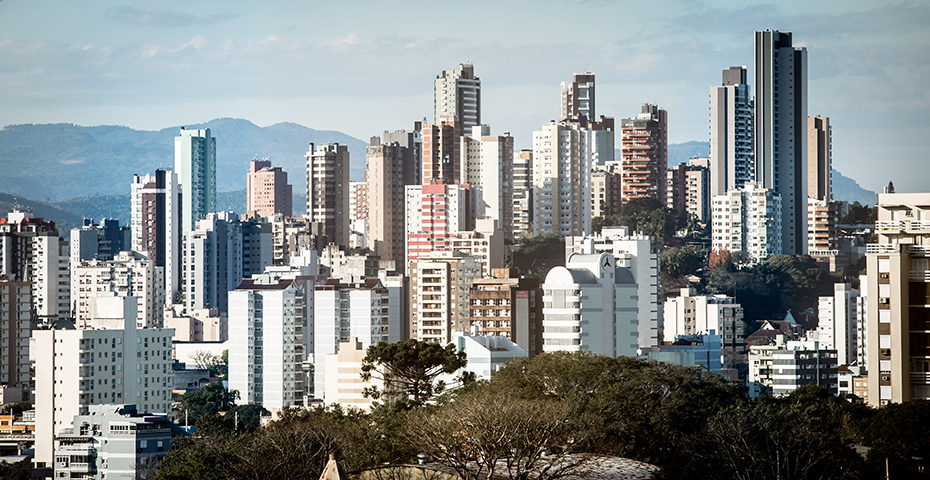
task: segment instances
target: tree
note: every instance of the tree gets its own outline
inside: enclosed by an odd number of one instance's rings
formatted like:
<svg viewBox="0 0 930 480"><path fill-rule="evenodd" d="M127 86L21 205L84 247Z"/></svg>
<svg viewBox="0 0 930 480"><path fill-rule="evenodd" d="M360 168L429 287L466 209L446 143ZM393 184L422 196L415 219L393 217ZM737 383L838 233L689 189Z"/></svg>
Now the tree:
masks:
<svg viewBox="0 0 930 480"><path fill-rule="evenodd" d="M5 415L11 414L16 415L21 415L25 411L33 409L33 403L26 401L22 401L20 402L13 402L5 404L0 407L0 414Z"/></svg>
<svg viewBox="0 0 930 480"><path fill-rule="evenodd" d="M708 267L711 271L717 268L722 268L728 271L733 271L735 267L733 261L731 252L728 250L714 249L709 253L708 260Z"/></svg>
<svg viewBox="0 0 930 480"><path fill-rule="evenodd" d="M668 248L664 249L661 255L661 270L663 275L668 279L675 279L687 275L696 273L705 263L705 252L701 247L690 246Z"/></svg>
<svg viewBox="0 0 930 480"><path fill-rule="evenodd" d="M864 435L864 443L872 447L867 456L874 470L884 472L886 459L892 478L930 478L930 428L930 400L913 400L899 404L890 404L877 410L871 421L865 422Z"/></svg>
<svg viewBox="0 0 930 480"><path fill-rule="evenodd" d="M621 357L616 358L581 352L554 352L512 362L496 373L487 386L499 394L509 394L523 399L548 398L571 405L574 410L575 427L586 432L584 437L578 439L580 450L591 453L617 455L657 464L663 466L675 461L677 450L690 439L701 434L708 418L741 398L740 388L733 383L700 367L688 367Z"/></svg>
<svg viewBox="0 0 930 480"><path fill-rule="evenodd" d="M194 361L194 365L201 369L209 370L211 376L221 378L227 377L228 369L228 350L224 350L221 356L217 356L206 350L195 350L190 354L190 358Z"/></svg>
<svg viewBox="0 0 930 480"><path fill-rule="evenodd" d="M512 254L512 266L517 269L521 275L543 279L551 268L558 265L565 265L565 247L564 240L557 234L534 236L525 235L520 238L518 248Z"/></svg>
<svg viewBox="0 0 930 480"><path fill-rule="evenodd" d="M432 460L452 468L461 479L472 480L501 476L514 480L544 480L561 478L567 475L582 475L591 456L577 453L576 446L586 443L581 440L586 430L576 428L575 413L569 403L543 399L520 398L483 389L459 396L452 402L437 409L422 409L411 413L406 439L420 451L429 454Z"/></svg>
<svg viewBox="0 0 930 480"><path fill-rule="evenodd" d="M224 414L225 421L232 423L234 427L238 430L255 431L261 424L261 417L270 415L270 412L259 404L247 404L233 407Z"/></svg>
<svg viewBox="0 0 930 480"><path fill-rule="evenodd" d="M239 394L237 390L228 391L220 382L215 382L207 385L199 389L185 393L181 398L181 402L182 406L178 414L179 422L183 422L189 424L195 424L203 415L216 415L218 412L231 410L235 405L235 401L239 398Z"/></svg>
<svg viewBox="0 0 930 480"><path fill-rule="evenodd" d="M396 391L405 398L399 399L399 405L409 407L419 407L444 390L446 385L436 378L442 374L451 374L467 365L466 353L456 351L456 347L450 343L444 347L437 343L430 343L411 339L405 342L389 343L383 341L369 347L363 360L361 378L365 381L369 381L374 377L384 381L386 392L374 387L365 388L364 394L366 398L382 398L386 393L391 395Z"/></svg>
<svg viewBox="0 0 930 480"><path fill-rule="evenodd" d="M705 434L686 447L679 463L669 466L662 474L667 478L755 479L798 479L809 478L832 479L859 478L864 472L864 460L843 440L844 422L849 403L830 395L824 388L811 385L799 389L785 397L764 397L755 403L740 402L717 413L708 424Z"/></svg>

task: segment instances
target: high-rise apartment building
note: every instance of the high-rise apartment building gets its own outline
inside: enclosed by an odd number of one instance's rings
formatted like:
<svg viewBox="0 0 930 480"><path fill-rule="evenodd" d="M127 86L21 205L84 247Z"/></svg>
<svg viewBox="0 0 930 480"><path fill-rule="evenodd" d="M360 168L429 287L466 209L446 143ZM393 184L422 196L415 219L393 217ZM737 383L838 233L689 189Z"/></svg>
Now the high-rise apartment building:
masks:
<svg viewBox="0 0 930 480"><path fill-rule="evenodd" d="M84 260L100 260L104 261L113 259L119 252L131 250L131 236L128 227L120 227L118 219L101 219L99 226L90 219L85 218L81 228L75 228L71 230L69 247L71 264L74 264Z"/></svg>
<svg viewBox="0 0 930 480"><path fill-rule="evenodd" d="M103 296L132 296L138 299L137 328L162 328L164 320L165 295L163 273L163 268L155 265L154 261L137 252L127 251L119 254L111 261L86 260L72 265L71 286L71 297L74 304L74 315L77 325L82 328L93 320L91 313L91 298Z"/></svg>
<svg viewBox="0 0 930 480"><path fill-rule="evenodd" d="M474 230L475 226L474 203L474 193L470 185L464 184L435 184L406 186L406 248L406 259L408 263L423 255L438 249L448 249L452 238L459 232Z"/></svg>
<svg viewBox="0 0 930 480"><path fill-rule="evenodd" d="M382 143L380 138L374 137L366 152L367 167L365 172L368 195L368 224L367 235L368 247L384 261L403 262L405 257L406 233L405 186L419 184L417 159L412 148L403 145L399 142ZM412 144L412 131L409 135Z"/></svg>
<svg viewBox="0 0 930 480"><path fill-rule="evenodd" d="M668 169L667 174L667 198L666 205L670 208L683 210L691 216L702 222L706 222L709 218L711 197L710 192L710 185L711 173L709 167L709 158L692 158L687 162Z"/></svg>
<svg viewBox="0 0 930 480"><path fill-rule="evenodd" d="M6 218L0 219L0 275L12 276L15 281L28 281L32 288L32 298L39 322L47 323L59 318L69 318L71 313L70 296L70 275L68 242L60 239L59 234L54 222L32 217L31 212L24 212L15 207Z"/></svg>
<svg viewBox="0 0 930 480"><path fill-rule="evenodd" d="M436 251L420 257L410 264L410 337L429 342L449 343L456 334L470 331L471 326L469 314L470 310L469 293L473 279L480 278L482 273L482 263L467 253L456 251Z"/></svg>
<svg viewBox="0 0 930 480"><path fill-rule="evenodd" d="M254 212L261 217L270 217L277 213L292 217L293 202L292 197L292 186L288 183L287 174L281 167L272 167L271 161L267 159L261 160L252 160L247 175L247 212Z"/></svg>
<svg viewBox="0 0 930 480"><path fill-rule="evenodd" d="M604 253L611 254L615 267L624 268L632 274L636 290L634 303L637 307L638 329L638 347L658 347L662 340L663 308L661 300L660 267L659 247L653 237L638 233L632 234L627 227L604 227L599 235L591 235L565 238L565 254L567 259L574 254L593 255Z"/></svg>
<svg viewBox="0 0 930 480"><path fill-rule="evenodd" d="M713 250L740 251L747 252L751 259L756 262L762 261L770 256L782 254L782 197L770 189L747 185L745 189L731 190L726 194L713 197L711 225L712 229L712 246Z"/></svg>
<svg viewBox="0 0 930 480"><path fill-rule="evenodd" d="M496 220L507 239L513 240L513 139L507 131L502 135L490 135L490 127L486 125L473 126L470 135L460 137L460 150L462 158L461 175L462 183L480 186L476 200L476 218L488 217Z"/></svg>
<svg viewBox="0 0 930 480"><path fill-rule="evenodd" d="M453 70L445 70L434 80L434 123L438 124L446 118L452 116L456 116L461 124L461 130L470 131L471 127L481 124L481 102L480 79L474 75L474 67L472 63L464 63L459 65Z"/></svg>
<svg viewBox="0 0 930 480"><path fill-rule="evenodd" d="M832 202L832 133L829 117L807 117L807 197L828 202Z"/></svg>
<svg viewBox="0 0 930 480"><path fill-rule="evenodd" d="M566 267L558 266L550 270L543 285L543 351L585 351L614 357L622 355L636 357L638 348L637 287L633 275L627 268L616 266L614 256L607 252L598 254L573 254L568 257Z"/></svg>
<svg viewBox="0 0 930 480"><path fill-rule="evenodd" d="M871 405L884 405L890 402L897 403L918 399L930 400L930 332L930 257L930 193L898 194L878 194L876 231L878 243L867 245L866 317L867 321L867 364L869 388L868 398Z"/></svg>
<svg viewBox="0 0 930 480"><path fill-rule="evenodd" d="M216 139L211 134L210 129L194 130L188 130L182 127L179 137L175 137L175 154L174 171L178 177L178 182L183 190L181 201L181 231L186 232L194 229L198 220L208 214L216 211Z"/></svg>
<svg viewBox="0 0 930 480"><path fill-rule="evenodd" d="M667 112L654 105L648 103L643 105L641 113L635 117L621 120L622 200L624 204L635 198L652 198L664 204L666 200L666 181L668 134L668 125Z"/></svg>
<svg viewBox="0 0 930 480"><path fill-rule="evenodd" d="M621 197L622 183L622 176L618 168L613 168L617 164L613 164L609 166L595 166L591 176L591 214L592 218L609 216L619 214L622 203Z"/></svg>
<svg viewBox="0 0 930 480"><path fill-rule="evenodd" d="M331 278L323 284L314 286L313 317L313 326L314 398L322 398L336 392L325 392L328 381L326 369L327 356L338 354L344 343L354 338L365 349L382 341L388 341L390 329L389 304L389 292L378 278L349 277ZM398 323L403 319L397 318Z"/></svg>
<svg viewBox="0 0 930 480"><path fill-rule="evenodd" d="M432 125L422 125L421 129L422 149L422 183L425 184L439 181L447 183L454 183L462 179L461 164L461 155L459 139L462 133L462 124L458 117L448 116L441 119Z"/></svg>
<svg viewBox="0 0 930 480"><path fill-rule="evenodd" d="M313 307L306 302L306 285L293 276L284 277L268 273L244 280L241 284L229 293L229 388L240 392L243 403L257 403L268 409L302 405L304 388L303 382L304 336L305 310Z"/></svg>
<svg viewBox="0 0 930 480"><path fill-rule="evenodd" d="M183 302L188 311L203 309L217 309L222 313L228 312L228 292L236 288L242 279L263 272L266 267L272 264L272 230L270 224L257 224L253 221L241 222L227 211L208 215L198 223L196 230L186 234L183 252Z"/></svg>
<svg viewBox="0 0 930 480"><path fill-rule="evenodd" d="M6 344L0 351L0 384L22 388L29 388L31 380L29 350L30 338L33 327L31 289L29 282L19 281L14 281L7 277L0 275L0 335Z"/></svg>
<svg viewBox="0 0 930 480"><path fill-rule="evenodd" d="M307 215L313 224L317 234L326 237L328 242L341 246L349 246L349 199L350 187L349 182L350 160L347 146L338 144L326 144L316 147L310 142L306 157L307 191Z"/></svg>
<svg viewBox="0 0 930 480"><path fill-rule="evenodd" d="M181 275L181 246L183 241L182 216L182 194L177 174L169 170L159 170L154 175L134 176L131 186L131 247L133 251L143 253L154 260L156 266L164 268L164 284L166 301L172 303L180 287Z"/></svg>
<svg viewBox="0 0 930 480"><path fill-rule="evenodd" d="M836 238L837 211L835 203L808 197L807 218L807 252L811 255L834 255L838 253L835 249L837 245Z"/></svg>
<svg viewBox="0 0 930 480"><path fill-rule="evenodd" d="M592 122L596 121L595 106L595 77L594 73L588 72L578 74L574 74L571 82L562 82L561 87L562 106L560 119L566 120L584 117L587 121Z"/></svg>
<svg viewBox="0 0 930 480"><path fill-rule="evenodd" d="M592 130L572 122L552 122L533 134L532 170L533 180L533 223L534 235L557 234L562 236L583 235L589 232L591 227L590 188L593 162L590 145L594 142Z"/></svg>
<svg viewBox="0 0 930 480"><path fill-rule="evenodd" d="M532 150L514 151L513 168L513 233L514 239L518 239L525 234L533 234L533 165Z"/></svg>
<svg viewBox="0 0 930 480"><path fill-rule="evenodd" d="M710 196L726 194L730 190L741 188L748 182L754 182L753 145L753 108L752 93L746 79L746 66L723 69L722 85L710 87Z"/></svg>
<svg viewBox="0 0 930 480"><path fill-rule="evenodd" d="M768 188L781 195L782 207L782 246L784 254L792 255L806 253L807 242L806 211L807 189L807 48L792 46L792 33L767 30L755 32L755 66L754 171L756 184L764 188Z"/></svg>
<svg viewBox="0 0 930 480"><path fill-rule="evenodd" d="M34 330L30 345L30 356L35 365L36 448L35 461L37 467L50 467L54 458L54 437L63 429L71 426L75 415L89 415L91 405L119 403L133 400L142 411L168 413L171 408L173 346L171 341L174 331L160 328L136 329L136 297L97 297L92 302L93 321L87 329L60 329Z"/></svg>

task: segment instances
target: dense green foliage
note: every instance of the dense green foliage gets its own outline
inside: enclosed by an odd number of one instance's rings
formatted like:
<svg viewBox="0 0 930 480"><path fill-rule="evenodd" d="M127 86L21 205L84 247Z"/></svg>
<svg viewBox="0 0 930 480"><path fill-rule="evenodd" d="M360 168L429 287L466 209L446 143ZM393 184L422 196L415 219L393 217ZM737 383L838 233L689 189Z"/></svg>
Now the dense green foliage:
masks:
<svg viewBox="0 0 930 480"><path fill-rule="evenodd" d="M517 269L520 275L532 278L539 278L542 282L549 270L555 266L565 266L565 242L558 234L535 236L526 235L520 238L516 250L511 253L512 259L510 266Z"/></svg>
<svg viewBox="0 0 930 480"><path fill-rule="evenodd" d="M5 466L0 469L2 476L0 480L29 480L32 478L31 474L33 466L33 456L30 455L22 460L11 465Z"/></svg>
<svg viewBox="0 0 930 480"><path fill-rule="evenodd" d="M662 250L660 259L661 265L661 272L664 280L680 278L687 275L696 273L699 269L706 265L706 251L700 247L688 245L688 246L666 248Z"/></svg>
<svg viewBox="0 0 930 480"><path fill-rule="evenodd" d="M875 206L862 205L857 200L848 205L848 213L841 219L839 223L845 225L851 225L874 224L877 216L877 207Z"/></svg>
<svg viewBox="0 0 930 480"><path fill-rule="evenodd" d="M213 382L199 389L185 393L181 398L182 406L178 414L180 424L196 424L201 417L207 415L215 415L220 412L230 411L235 405L235 401L240 397L238 391L228 391L220 382Z"/></svg>
<svg viewBox="0 0 930 480"><path fill-rule="evenodd" d="M678 212L664 207L663 203L651 198L634 198L621 207L619 214L596 218L592 219L592 230L596 233L600 233L603 227L612 226L628 226L631 232L640 232L646 235L653 236L661 246L673 239L677 230L685 228L689 222L689 217L683 212Z"/></svg>
<svg viewBox="0 0 930 480"><path fill-rule="evenodd" d="M833 295L833 284L843 280L840 276L831 275L820 268L812 257L806 255L798 256L779 255L768 258L764 263L740 270L735 270L731 264L720 265L712 269L707 286L707 292L734 296L744 309L744 317L747 321L762 319L782 319L789 309L794 312L802 312L809 308L817 308L818 296Z"/></svg>
<svg viewBox="0 0 930 480"><path fill-rule="evenodd" d="M752 402L741 395L739 385L697 367L687 367L627 358L613 358L581 352L543 354L506 365L492 378L446 394L437 403L427 402L405 409L382 406L369 413L338 408L284 411L280 419L260 428L234 430L229 419L206 414L199 419L195 436L179 438L158 471L159 479L318 479L330 452L337 452L346 472L388 464L416 463L418 453L428 453L430 460L447 466L465 480L478 478L500 459L508 468L495 473L511 479L553 479L572 472L547 469L550 460L567 460L566 454L607 454L649 462L660 467L659 478L754 479L838 479L883 478L886 460L894 478L928 478L930 402L921 401L875 409L830 395L821 387L807 386L781 398L765 397ZM866 458L854 451L853 443L873 447ZM583 461L567 466L576 474L584 471Z"/></svg>

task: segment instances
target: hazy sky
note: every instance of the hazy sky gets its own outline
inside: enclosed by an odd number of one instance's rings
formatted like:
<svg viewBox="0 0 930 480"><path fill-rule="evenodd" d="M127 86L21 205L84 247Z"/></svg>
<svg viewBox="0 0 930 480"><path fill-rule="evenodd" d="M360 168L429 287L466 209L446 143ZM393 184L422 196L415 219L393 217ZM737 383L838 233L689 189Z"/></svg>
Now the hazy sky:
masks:
<svg viewBox="0 0 930 480"><path fill-rule="evenodd" d="M721 69L738 64L752 67L753 30L774 29L793 32L795 43L809 49L809 114L832 117L834 167L875 191L893 179L898 191L930 191L930 7L930 2L879 3L872 1L785 1L747 6L747 2L685 0L662 2L637 0L523 1L264 1L161 1L157 2L0 0L0 125L35 123L115 124L150 130L226 117L246 118L261 126L288 121L323 130L338 130L364 140L386 129L409 128L416 119L432 119L432 79L441 71L471 60L482 83L482 119L496 133L510 131L519 147L529 147L532 131L559 115L559 83L576 72L593 71L597 76L597 113L619 119L637 114L643 102L655 103L668 110L670 142L708 139L708 90L721 82Z"/></svg>

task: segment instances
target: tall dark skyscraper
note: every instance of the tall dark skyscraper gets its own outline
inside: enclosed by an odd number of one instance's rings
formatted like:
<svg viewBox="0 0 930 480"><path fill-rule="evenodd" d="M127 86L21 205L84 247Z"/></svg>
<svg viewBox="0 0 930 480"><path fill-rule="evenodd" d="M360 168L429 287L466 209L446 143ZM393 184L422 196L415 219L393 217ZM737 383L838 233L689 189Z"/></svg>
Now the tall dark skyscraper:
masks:
<svg viewBox="0 0 930 480"><path fill-rule="evenodd" d="M792 255L805 253L807 248L807 73L807 48L793 46L791 33L767 30L755 32L754 46L755 58L755 180L759 186L772 189L782 197L783 216L782 221L783 253Z"/></svg>

